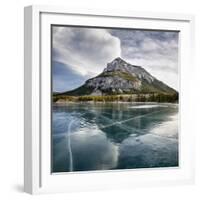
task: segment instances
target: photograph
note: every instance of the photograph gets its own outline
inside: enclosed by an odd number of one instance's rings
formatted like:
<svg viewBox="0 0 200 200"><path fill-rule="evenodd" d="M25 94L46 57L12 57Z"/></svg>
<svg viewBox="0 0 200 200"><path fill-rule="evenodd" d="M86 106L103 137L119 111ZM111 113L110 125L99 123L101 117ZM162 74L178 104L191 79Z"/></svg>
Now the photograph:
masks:
<svg viewBox="0 0 200 200"><path fill-rule="evenodd" d="M140 29L136 28L80 26L51 24L51 148L51 173L59 173L101 171L132 170L147 169L178 168L180 163L179 148L180 144L179 137L179 31L171 30Z"/></svg>

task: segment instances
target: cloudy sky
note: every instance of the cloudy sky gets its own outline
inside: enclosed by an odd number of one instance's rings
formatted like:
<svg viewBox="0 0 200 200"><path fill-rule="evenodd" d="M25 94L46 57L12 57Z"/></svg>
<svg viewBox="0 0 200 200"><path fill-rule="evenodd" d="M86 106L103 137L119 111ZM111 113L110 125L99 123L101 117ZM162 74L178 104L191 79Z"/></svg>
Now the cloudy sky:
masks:
<svg viewBox="0 0 200 200"><path fill-rule="evenodd" d="M131 64L136 65L140 65L157 78L178 91L178 32L160 31L151 31L127 29L116 29L94 28L52 26L52 57L53 91L60 92L71 90L83 84L87 79L95 76L103 71L107 64L117 57L120 57Z"/></svg>

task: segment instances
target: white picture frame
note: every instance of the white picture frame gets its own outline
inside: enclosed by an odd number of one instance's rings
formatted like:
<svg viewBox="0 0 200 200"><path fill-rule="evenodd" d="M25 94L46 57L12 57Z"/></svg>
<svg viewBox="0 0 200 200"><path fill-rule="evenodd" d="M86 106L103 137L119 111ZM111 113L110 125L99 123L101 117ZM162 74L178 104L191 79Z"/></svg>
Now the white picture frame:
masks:
<svg viewBox="0 0 200 200"><path fill-rule="evenodd" d="M128 11L72 9L68 8L52 6L29 6L25 8L24 26L25 24L25 41L24 52L25 58L24 63L25 73L25 107L24 150L24 188L25 192L33 194L44 193L64 192L79 191L86 191L98 189L108 189L131 188L140 186L165 185L169 185L190 183L194 183L194 131L191 131L192 111L191 112L192 100L189 96L192 85L192 81L187 78L190 74L191 78L194 67L193 60L194 38L194 17L190 15ZM114 171L91 172L83 173L51 174L50 162L51 158L50 147L51 147L50 124L51 109L50 90L51 81L50 70L50 24L91 25L109 27L123 27L147 29L172 30L180 30L180 36L179 69L180 75L180 118L179 122L180 128L180 167L172 169L168 168L159 169L121 170Z"/></svg>

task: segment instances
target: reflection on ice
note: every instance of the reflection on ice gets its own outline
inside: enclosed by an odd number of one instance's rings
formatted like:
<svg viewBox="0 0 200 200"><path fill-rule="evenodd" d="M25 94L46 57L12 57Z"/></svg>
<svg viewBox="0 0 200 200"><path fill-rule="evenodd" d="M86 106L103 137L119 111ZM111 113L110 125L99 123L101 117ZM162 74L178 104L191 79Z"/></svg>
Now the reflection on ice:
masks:
<svg viewBox="0 0 200 200"><path fill-rule="evenodd" d="M176 115L169 116L168 121L163 122L159 124L158 124L151 129L150 132L150 133L159 135L165 137L178 138L178 114L174 114Z"/></svg>
<svg viewBox="0 0 200 200"><path fill-rule="evenodd" d="M83 130L79 132L74 134L72 138L72 146L74 161L74 166L75 170L81 171L84 170L103 170L115 168L117 166L118 158L118 146L115 145L108 140L107 139L104 133L99 130L83 129Z"/></svg>
<svg viewBox="0 0 200 200"><path fill-rule="evenodd" d="M54 171L61 171L59 172L71 171L68 166L71 165L71 161L72 161L73 171L79 171L98 170L102 170L111 169L116 167L118 162L118 146L110 142L106 137L104 133L99 130L95 129L87 129L85 128L80 131L73 133L69 139L69 137L62 138L61 144L54 144L54 151L56 151L56 154L54 158L54 162L58 164L54 166ZM70 152L68 147L66 147L66 143L70 138L71 147ZM73 160L69 157L72 156ZM67 140L64 142L62 141Z"/></svg>
<svg viewBox="0 0 200 200"><path fill-rule="evenodd" d="M171 167L178 166L178 106L174 104L140 104L142 103L130 104L101 103L95 104L76 104L78 103L64 106L53 106L52 136L53 140L52 158L52 171L55 172L82 171L97 170L120 169L144 168L153 167Z"/></svg>

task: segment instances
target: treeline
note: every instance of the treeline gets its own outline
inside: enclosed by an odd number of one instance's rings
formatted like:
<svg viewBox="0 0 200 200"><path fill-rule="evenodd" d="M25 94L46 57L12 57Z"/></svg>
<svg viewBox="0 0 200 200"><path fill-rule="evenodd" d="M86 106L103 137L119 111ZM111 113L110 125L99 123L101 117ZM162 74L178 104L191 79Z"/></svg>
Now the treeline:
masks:
<svg viewBox="0 0 200 200"><path fill-rule="evenodd" d="M178 94L173 94L153 93L151 94L141 94L123 95L114 95L96 96L92 96L88 95L82 96L74 96L58 95L54 95L53 98L53 102L66 102L70 101L75 102L86 102L90 101L97 102L137 102L172 102L170 103L178 102Z"/></svg>
<svg viewBox="0 0 200 200"><path fill-rule="evenodd" d="M149 96L143 95L138 94L135 101L138 102L173 102L171 103L175 102L178 102L178 93L170 94L164 94L162 93L156 94L152 93L154 94L149 94Z"/></svg>

